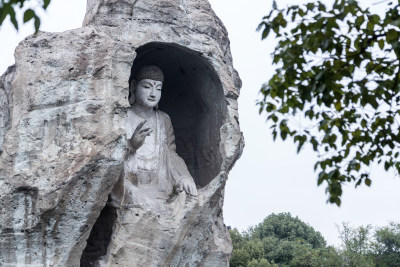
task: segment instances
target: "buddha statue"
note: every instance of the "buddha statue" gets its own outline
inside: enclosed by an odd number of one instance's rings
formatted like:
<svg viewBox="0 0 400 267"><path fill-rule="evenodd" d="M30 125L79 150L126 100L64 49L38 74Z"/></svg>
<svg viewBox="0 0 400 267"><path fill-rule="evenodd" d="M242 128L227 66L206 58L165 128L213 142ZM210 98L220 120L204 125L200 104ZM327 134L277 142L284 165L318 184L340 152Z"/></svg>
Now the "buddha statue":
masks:
<svg viewBox="0 0 400 267"><path fill-rule="evenodd" d="M167 196L173 191L184 192L191 196L197 196L197 191L196 186L183 159L176 152L175 137L171 121L168 115L158 109L158 104L161 98L164 76L160 68L153 66L143 66L130 81L130 97L129 101L131 105L127 113L126 131L128 151L124 166L124 172L123 176L115 187L111 195L110 200L112 206L128 205L133 203L134 192L141 189L152 191L158 196L162 195Z"/></svg>

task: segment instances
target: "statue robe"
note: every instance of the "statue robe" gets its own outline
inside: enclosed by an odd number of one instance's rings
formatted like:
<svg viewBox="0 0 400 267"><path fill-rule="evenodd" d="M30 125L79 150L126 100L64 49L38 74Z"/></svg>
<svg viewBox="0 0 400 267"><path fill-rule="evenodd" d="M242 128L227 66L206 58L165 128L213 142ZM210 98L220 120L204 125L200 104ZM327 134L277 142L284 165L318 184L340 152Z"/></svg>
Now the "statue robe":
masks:
<svg viewBox="0 0 400 267"><path fill-rule="evenodd" d="M152 134L145 139L145 143L136 151L128 151L124 166L124 172L118 183L115 187L111 196L112 201L116 201L125 204L134 204L134 192L139 189L152 191L159 198L164 198L173 192L173 186L178 184L180 180L186 178L193 179L190 174L184 161L176 152L175 138L171 121L167 114L159 110L155 110L155 123ZM129 108L127 116L127 124L126 126L127 138L130 139L138 124L148 118L142 118L137 114L133 108Z"/></svg>

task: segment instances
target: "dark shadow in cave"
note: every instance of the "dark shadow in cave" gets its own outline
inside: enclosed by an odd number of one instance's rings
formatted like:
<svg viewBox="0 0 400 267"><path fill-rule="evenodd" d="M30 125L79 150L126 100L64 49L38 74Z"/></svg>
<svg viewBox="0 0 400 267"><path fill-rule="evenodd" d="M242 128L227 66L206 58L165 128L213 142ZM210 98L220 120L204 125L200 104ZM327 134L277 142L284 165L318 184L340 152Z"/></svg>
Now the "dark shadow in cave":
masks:
<svg viewBox="0 0 400 267"><path fill-rule="evenodd" d="M213 68L200 53L175 44L159 43L149 43L137 49L137 55L132 66L132 74L136 73L141 66L148 65L155 65L161 68L165 77L159 108L170 116L174 129L176 140L177 152L184 160L198 187L202 188L218 175L221 169L222 159L220 152L220 129L224 121L226 106L222 85L216 73Z"/></svg>
<svg viewBox="0 0 400 267"><path fill-rule="evenodd" d="M89 238L88 238L86 247L82 254L80 264L81 267L96 267L95 262L101 258L99 257L106 255L107 251L111 238L115 221L117 217L117 213L115 208L106 205L101 212L91 231Z"/></svg>

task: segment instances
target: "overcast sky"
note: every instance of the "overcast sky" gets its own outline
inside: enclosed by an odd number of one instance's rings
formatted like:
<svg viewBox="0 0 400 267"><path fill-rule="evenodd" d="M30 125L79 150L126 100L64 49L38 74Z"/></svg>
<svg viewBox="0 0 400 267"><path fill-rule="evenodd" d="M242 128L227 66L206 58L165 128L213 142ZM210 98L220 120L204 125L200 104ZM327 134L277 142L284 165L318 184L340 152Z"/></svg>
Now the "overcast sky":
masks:
<svg viewBox="0 0 400 267"><path fill-rule="evenodd" d="M262 17L269 13L273 0L254 0L250 1L234 0L210 0L212 6L227 28L231 42L234 67L238 70L243 82L239 103L240 123L245 139L246 145L243 154L230 174L225 193L224 216L226 224L244 231L250 226L260 223L265 217L272 213L290 212L320 231L330 244L339 244L338 233L335 225L347 221L356 226L370 224L376 226L386 225L390 221L400 222L400 178L392 173L386 173L380 165L372 168L372 188L362 187L355 190L352 185L345 187L341 208L326 203L325 186L317 187L316 182L317 174L313 172L313 166L317 157L308 146L297 155L295 146L290 141L283 143L279 141L273 143L271 134L265 122L265 114L259 115L255 104L261 84L269 79L274 69L270 56L275 44L272 37L265 41L260 41L260 35L255 30ZM42 22L41 31L59 32L80 27L84 16L86 5L84 0L53 0L47 12L41 15ZM23 25L18 34L7 20L0 30L0 73L4 72L8 66L14 63L13 53L18 42L33 32L33 24ZM363 5L370 5L372 11L382 9L379 5L372 5L379 0L363 0ZM278 0L279 5L299 4L300 0Z"/></svg>

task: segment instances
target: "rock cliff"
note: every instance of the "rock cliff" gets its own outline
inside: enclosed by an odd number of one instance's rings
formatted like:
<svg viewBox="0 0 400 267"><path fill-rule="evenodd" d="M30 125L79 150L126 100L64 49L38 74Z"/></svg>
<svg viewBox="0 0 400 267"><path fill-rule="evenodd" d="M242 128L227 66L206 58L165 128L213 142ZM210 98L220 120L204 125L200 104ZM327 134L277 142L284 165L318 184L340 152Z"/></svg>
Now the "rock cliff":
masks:
<svg viewBox="0 0 400 267"><path fill-rule="evenodd" d="M233 66L226 29L211 9L210 4L203 0L88 0L87 11L82 28L60 33L40 32L21 41L15 52L16 62L0 78L0 266L94 266L95 262L108 266L228 266L231 248L229 235L223 222L222 211L224 188L228 173L240 155L243 144L238 122L237 100L241 83ZM166 78L162 101L159 107L170 115L175 131L178 154L184 159L198 187L199 197L189 197L185 193L173 194L162 206L144 205L116 210L106 208L107 199L122 172L126 149L125 125L128 103L128 82L132 71L142 64L156 64L164 70ZM131 251L122 250L120 243L131 243Z"/></svg>

